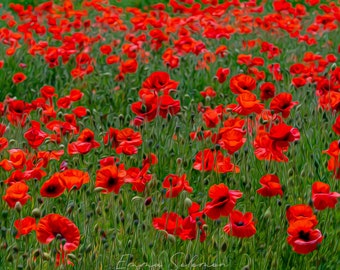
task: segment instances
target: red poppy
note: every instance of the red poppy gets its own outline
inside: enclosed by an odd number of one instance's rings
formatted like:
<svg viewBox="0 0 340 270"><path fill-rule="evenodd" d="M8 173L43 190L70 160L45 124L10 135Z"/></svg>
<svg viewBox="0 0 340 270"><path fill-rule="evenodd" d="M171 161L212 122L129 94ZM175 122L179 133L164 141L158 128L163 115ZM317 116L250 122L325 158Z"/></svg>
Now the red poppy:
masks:
<svg viewBox="0 0 340 270"><path fill-rule="evenodd" d="M208 195L212 200L211 202L208 202L204 208L204 213L210 218L215 220L223 216L229 216L236 204L236 200L242 197L242 192L235 190L230 190L225 184L221 183L221 184L211 186L209 190Z"/></svg>
<svg viewBox="0 0 340 270"><path fill-rule="evenodd" d="M67 169L60 173L59 176L60 181L65 188L70 191L71 190L75 188L75 189L79 190L82 186L84 184L89 183L90 179L89 174L80 170L76 169Z"/></svg>
<svg viewBox="0 0 340 270"><path fill-rule="evenodd" d="M340 135L340 115L338 115L336 119L334 125L333 123L332 130L338 135Z"/></svg>
<svg viewBox="0 0 340 270"><path fill-rule="evenodd" d="M217 77L218 82L221 83L225 82L227 78L230 73L230 69L228 68L224 68L220 67L217 71L215 77L216 79Z"/></svg>
<svg viewBox="0 0 340 270"><path fill-rule="evenodd" d="M276 175L272 174L268 174L261 177L260 182L260 183L262 186L262 188L258 189L257 192L259 194L262 196L266 197L270 197L278 195L283 196L283 193L279 178Z"/></svg>
<svg viewBox="0 0 340 270"><path fill-rule="evenodd" d="M101 146L100 145L94 138L94 132L87 128L81 132L81 133L76 141L68 145L68 152L70 155L79 154L86 154L92 150L93 148L97 148Z"/></svg>
<svg viewBox="0 0 340 270"><path fill-rule="evenodd" d="M215 91L212 87L209 86L205 88L203 92L202 90L200 93L203 98L210 97L210 98L214 98L216 96L216 92Z"/></svg>
<svg viewBox="0 0 340 270"><path fill-rule="evenodd" d="M45 182L44 183L41 188L40 191L41 196L44 197L54 198L58 197L64 192L66 188L60 179L59 174L60 173L56 173L52 175L50 179L49 179Z"/></svg>
<svg viewBox="0 0 340 270"><path fill-rule="evenodd" d="M48 244L55 239L59 240L62 247L62 253L64 252L69 253L77 249L80 243L80 233L78 227L71 221L67 218L57 214L48 214L39 220L37 225L36 232L37 239L40 243L44 244Z"/></svg>
<svg viewBox="0 0 340 270"><path fill-rule="evenodd" d="M298 141L300 138L300 133L298 129L291 126L289 126L284 123L280 123L280 124L272 126L269 133L269 138L273 140L274 141L273 146L274 147L279 150L280 148L284 148L283 149L288 147L290 142Z"/></svg>
<svg viewBox="0 0 340 270"><path fill-rule="evenodd" d="M291 245L294 251L299 254L307 254L315 250L322 241L323 237L320 231L316 229L313 229L314 225L312 222L305 220L300 220L293 223L291 223L287 231L289 235L287 239L289 245Z"/></svg>
<svg viewBox="0 0 340 270"><path fill-rule="evenodd" d="M157 101L158 103L159 112L157 113L163 118L167 118L169 114L170 115L176 115L180 110L180 102L179 100L175 100L169 95L165 95L158 97Z"/></svg>
<svg viewBox="0 0 340 270"><path fill-rule="evenodd" d="M17 231L17 235L15 237L16 239L20 238L21 235L26 235L30 233L31 231L36 230L36 222L35 218L28 216L26 217L21 219L15 220L14 225Z"/></svg>
<svg viewBox="0 0 340 270"><path fill-rule="evenodd" d="M168 213L166 212L159 218L153 218L153 219L152 223L154 228L158 230L163 230L172 235L180 235L182 232L182 227L183 221L182 217L177 214L177 213L172 212Z"/></svg>
<svg viewBox="0 0 340 270"><path fill-rule="evenodd" d="M324 153L325 153L331 157L328 161L328 164L327 169L332 172L335 178L336 179L340 179L340 163L339 159L340 151L340 144L338 140L331 142L328 149L321 152Z"/></svg>
<svg viewBox="0 0 340 270"><path fill-rule="evenodd" d="M311 222L313 225L313 227L317 225L318 223L316 216L313 214L313 210L310 206L302 204L297 205L291 206L286 210L286 216L289 223L294 223L294 222L302 220Z"/></svg>
<svg viewBox="0 0 340 270"><path fill-rule="evenodd" d="M36 148L40 146L48 136L48 134L41 130L40 127L40 123L36 121L32 120L31 123L31 128L27 130L24 134L25 139L26 139L31 147L36 149Z"/></svg>
<svg viewBox="0 0 340 270"><path fill-rule="evenodd" d="M227 150L229 154L232 154L239 150L243 145L246 141L246 138L244 138L246 131L242 129L242 128L244 124L244 120L240 120L239 118L231 119L233 118L226 120L224 123L224 127L220 129L219 130L218 134L213 136L212 139L213 142L219 144L223 149Z"/></svg>
<svg viewBox="0 0 340 270"><path fill-rule="evenodd" d="M10 208L14 208L17 202L20 202L21 205L25 205L29 198L30 199L32 197L27 194L27 193L29 189L27 185L26 184L21 182L18 182L11 185L11 186L6 189L6 193L2 198L3 200L7 202L7 203Z"/></svg>
<svg viewBox="0 0 340 270"><path fill-rule="evenodd" d="M0 137L0 152L7 148L8 146L8 140L4 137Z"/></svg>
<svg viewBox="0 0 340 270"><path fill-rule="evenodd" d="M152 179L152 175L151 174L147 174L148 169L151 165L147 164L141 169L137 168L129 168L126 172L125 183L129 183L132 184L132 190L139 192L143 192L145 189L147 183Z"/></svg>
<svg viewBox="0 0 340 270"><path fill-rule="evenodd" d="M161 92L167 95L169 94L171 90L175 90L177 87L179 83L175 81L170 79L170 77L168 73L163 71L158 71L154 72L143 82L142 87L148 89L149 91L153 91L158 93Z"/></svg>
<svg viewBox="0 0 340 270"><path fill-rule="evenodd" d="M10 155L10 160L4 159L0 161L0 166L7 171L9 171L13 169L23 169L26 163L26 154L23 150L19 149L10 149L8 151Z"/></svg>
<svg viewBox="0 0 340 270"><path fill-rule="evenodd" d="M14 74L12 78L13 83L16 84L20 83L26 80L26 78L27 78L25 74L21 72L17 72L19 73Z"/></svg>
<svg viewBox="0 0 340 270"><path fill-rule="evenodd" d="M247 92L255 90L256 86L256 80L252 77L248 75L242 74L241 74L233 76L230 80L230 89L233 93L238 94L247 93Z"/></svg>
<svg viewBox="0 0 340 270"><path fill-rule="evenodd" d="M184 190L190 193L194 190L193 189L189 184L189 183L186 179L186 173L181 176L180 176L173 174L168 174L163 181L162 187L166 189L167 189L166 194L166 198L174 198L176 197Z"/></svg>
<svg viewBox="0 0 340 270"><path fill-rule="evenodd" d="M318 210L323 210L327 208L334 208L337 203L340 196L340 194L336 192L330 192L330 187L328 184L321 182L318 181L313 183L312 188L312 199L314 207Z"/></svg>
<svg viewBox="0 0 340 270"><path fill-rule="evenodd" d="M234 111L240 115L248 115L252 113L257 113L257 114L261 113L264 108L264 104L260 103L255 94L254 94L250 92L246 91L242 93L241 93L236 99L239 105L238 105L233 109L233 113Z"/></svg>
<svg viewBox="0 0 340 270"><path fill-rule="evenodd" d="M214 109L208 108L206 108L202 116L205 123L208 128L212 128L217 126L220 121L220 119L222 116L222 112L221 107L218 107Z"/></svg>
<svg viewBox="0 0 340 270"><path fill-rule="evenodd" d="M275 85L273 83L269 82L264 82L260 87L260 92L261 90L260 96L261 100L267 100L274 97L275 95Z"/></svg>
<svg viewBox="0 0 340 270"><path fill-rule="evenodd" d="M230 235L241 238L248 238L252 236L256 233L256 230L253 219L253 214L250 212L243 213L237 210L234 210L230 213L229 218L229 224L227 224L224 228L224 232L225 232L229 235Z"/></svg>
<svg viewBox="0 0 340 270"><path fill-rule="evenodd" d="M116 165L112 165L103 167L96 171L96 180L95 187L100 187L104 189L101 192L106 194L112 192L118 194L121 187L124 183L124 180L126 176L126 172L123 164L120 164L118 169Z"/></svg>
<svg viewBox="0 0 340 270"><path fill-rule="evenodd" d="M24 127L26 120L32 109L31 104L25 102L21 100L13 100L13 99L8 101L8 109L7 118L10 123L15 126L22 125L20 126Z"/></svg>
<svg viewBox="0 0 340 270"><path fill-rule="evenodd" d="M120 70L122 74L131 73L135 73L138 67L138 61L137 63L136 59L129 59L124 62L121 62Z"/></svg>
<svg viewBox="0 0 340 270"><path fill-rule="evenodd" d="M273 98L270 104L270 109L274 111L276 113L282 113L282 117L285 118L289 117L290 111L294 106L298 104L298 102L292 102L292 96L290 93L286 93L284 92L279 94Z"/></svg>
<svg viewBox="0 0 340 270"><path fill-rule="evenodd" d="M79 106L72 110L72 112L77 116L75 117L81 118L86 116L87 114L87 109L83 106Z"/></svg>
<svg viewBox="0 0 340 270"><path fill-rule="evenodd" d="M204 150L199 152L196 156L195 161L193 165L193 168L200 171L211 171L213 170L219 173L223 173L232 172L238 173L240 171L239 167L231 163L230 158L231 157L225 157L220 150L216 151L217 150L206 149Z"/></svg>
<svg viewBox="0 0 340 270"><path fill-rule="evenodd" d="M182 229L179 235L179 237L183 240L192 240L196 239L198 234L197 231L199 228L200 242L203 242L206 238L206 234L204 228L203 230L203 226L205 223L203 219L197 219L197 220L191 216L187 216L189 217L184 218L182 224Z"/></svg>

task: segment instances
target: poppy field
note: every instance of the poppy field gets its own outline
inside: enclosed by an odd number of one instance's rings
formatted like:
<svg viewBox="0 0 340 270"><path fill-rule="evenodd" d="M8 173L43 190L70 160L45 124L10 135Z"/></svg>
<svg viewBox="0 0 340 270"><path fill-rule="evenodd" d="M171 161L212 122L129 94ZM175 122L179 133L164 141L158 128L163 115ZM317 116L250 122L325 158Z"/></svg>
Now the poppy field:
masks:
<svg viewBox="0 0 340 270"><path fill-rule="evenodd" d="M127 1L85 0L33 1L4 1L0 6L0 213L0 269L276 269L340 269L340 214L338 201L340 196L340 115L340 1L314 0L298 1L213 0Z"/></svg>

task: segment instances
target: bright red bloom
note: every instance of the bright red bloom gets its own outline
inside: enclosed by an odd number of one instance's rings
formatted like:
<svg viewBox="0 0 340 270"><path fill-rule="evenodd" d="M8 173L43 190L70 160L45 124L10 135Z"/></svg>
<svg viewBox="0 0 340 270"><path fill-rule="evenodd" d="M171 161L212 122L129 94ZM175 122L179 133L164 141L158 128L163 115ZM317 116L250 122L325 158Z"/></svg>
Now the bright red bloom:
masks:
<svg viewBox="0 0 340 270"><path fill-rule="evenodd" d="M94 132L89 129L85 128L81 133L76 141L68 145L68 154L72 155L77 154L86 154L92 150L93 148L97 148L101 145L94 139Z"/></svg>
<svg viewBox="0 0 340 270"><path fill-rule="evenodd" d="M335 122L332 127L332 130L338 135L340 135L340 115L338 115Z"/></svg>
<svg viewBox="0 0 340 270"><path fill-rule="evenodd" d="M171 90L175 90L179 84L180 83L170 79L170 77L168 73L163 71L157 71L155 72L154 72L143 82L142 87L149 90L150 91L158 93L161 92L167 95L169 94Z"/></svg>
<svg viewBox="0 0 340 270"><path fill-rule="evenodd" d="M8 109L7 118L10 123L15 126L21 125L23 127L25 124L27 118L32 109L30 104L25 102L21 100L9 100L8 103Z"/></svg>
<svg viewBox="0 0 340 270"><path fill-rule="evenodd" d="M291 223L287 231L289 235L287 238L288 244L291 245L294 251L299 254L307 254L315 250L322 241L323 237L320 231L316 229L313 229L314 225L313 223L307 220L300 220L293 223Z"/></svg>
<svg viewBox="0 0 340 270"><path fill-rule="evenodd" d="M20 83L26 80L26 78L27 78L25 74L21 72L17 72L19 73L14 74L12 78L13 83L16 84Z"/></svg>
<svg viewBox="0 0 340 270"><path fill-rule="evenodd" d="M26 235L30 233L31 231L36 230L36 222L35 218L28 216L26 217L21 219L15 220L14 225L14 226L17 230L17 234L15 237L16 239L20 238L21 235Z"/></svg>
<svg viewBox="0 0 340 270"><path fill-rule="evenodd" d="M27 194L27 193L29 189L27 185L26 184L21 182L17 182L7 188L6 193L2 198L3 200L7 202L7 203L10 208L14 208L16 203L19 202L23 205L32 197Z"/></svg>
<svg viewBox="0 0 340 270"><path fill-rule="evenodd" d="M182 217L177 214L177 213L172 212L168 213L166 212L159 218L153 218L152 224L155 229L160 230L164 230L169 234L176 235L180 235L182 232L182 227L183 221Z"/></svg>
<svg viewBox="0 0 340 270"><path fill-rule="evenodd" d="M256 88L256 80L252 77L248 75L242 74L238 74L240 75L233 76L230 80L230 89L233 93L238 94L246 93L252 91Z"/></svg>
<svg viewBox="0 0 340 270"><path fill-rule="evenodd" d="M208 202L204 208L204 213L210 218L215 220L223 216L227 217L232 211L236 204L236 200L242 197L242 193L238 190L230 190L225 184L221 183L221 184L211 186L209 190L208 195L212 200L211 202Z"/></svg>
<svg viewBox="0 0 340 270"><path fill-rule="evenodd" d="M138 65L138 61L137 63L136 59L129 59L121 63L120 70L122 74L131 73L135 73L137 71Z"/></svg>
<svg viewBox="0 0 340 270"><path fill-rule="evenodd" d="M61 182L63 186L65 186L67 190L77 189L78 191L82 186L84 184L89 183L90 179L89 174L80 170L76 169L67 169L65 170L59 174L60 182Z"/></svg>
<svg viewBox="0 0 340 270"><path fill-rule="evenodd" d="M298 104L298 102L292 102L292 95L289 93L285 93L285 92L279 94L273 98L270 104L270 109L274 111L276 113L282 113L282 117L285 118L289 117L290 111L294 106Z"/></svg>
<svg viewBox="0 0 340 270"><path fill-rule="evenodd" d="M132 184L132 190L134 190L138 192L143 192L145 189L147 183L152 179L152 175L151 174L147 174L148 169L150 166L150 164L146 164L142 169L136 168L129 168L126 172L125 183L129 183Z"/></svg>
<svg viewBox="0 0 340 270"><path fill-rule="evenodd" d="M234 210L230 213L229 218L229 224L227 224L224 228L224 232L225 232L229 235L230 235L241 238L248 238L252 236L256 233L256 230L253 219L253 215L251 212L247 212L244 214L238 210Z"/></svg>
<svg viewBox="0 0 340 270"><path fill-rule="evenodd" d="M103 167L96 171L96 180L95 187L100 187L104 189L101 192L106 194L112 192L118 194L121 187L124 183L124 180L126 176L126 172L124 168L124 164L120 164L118 169L116 165L112 165Z"/></svg>
<svg viewBox="0 0 340 270"><path fill-rule="evenodd" d="M217 71L215 77L216 79L217 77L218 82L221 83L225 82L227 78L230 73L230 69L228 68L224 68L220 67Z"/></svg>
<svg viewBox="0 0 340 270"><path fill-rule="evenodd" d="M0 152L7 148L8 146L8 140L4 137L0 137Z"/></svg>
<svg viewBox="0 0 340 270"><path fill-rule="evenodd" d="M176 197L184 190L190 193L194 190L193 189L189 184L189 183L186 179L186 173L181 176L180 176L173 174L168 174L163 181L162 187L166 189L167 189L166 194L166 198L174 198Z"/></svg>
<svg viewBox="0 0 340 270"><path fill-rule="evenodd" d="M274 97L275 95L275 90L276 92L275 85L273 83L269 82L264 82L260 87L260 92L261 90L260 96L261 100L267 100Z"/></svg>
<svg viewBox="0 0 340 270"><path fill-rule="evenodd" d="M40 127L40 123L36 121L32 120L31 123L31 128L27 130L24 134L24 136L32 148L36 148L40 146L48 136L48 134L41 130Z"/></svg>
<svg viewBox="0 0 340 270"><path fill-rule="evenodd" d="M216 92L215 91L212 87L209 86L205 88L203 92L202 90L200 93L203 98L210 97L210 98L214 98L216 96Z"/></svg>
<svg viewBox="0 0 340 270"><path fill-rule="evenodd" d="M264 105L258 100L257 99L256 95L250 92L246 91L242 93L236 98L236 99L239 105L236 106L233 110L233 112L235 112L241 115L248 115L252 113L257 113L257 114L261 113L264 108Z"/></svg>
<svg viewBox="0 0 340 270"><path fill-rule="evenodd" d="M278 195L283 196L283 193L279 178L275 175L271 174L267 174L262 177L261 176L260 183L262 186L262 188L258 189L257 192L259 194L262 196L266 197L270 197Z"/></svg>
<svg viewBox="0 0 340 270"><path fill-rule="evenodd" d="M340 196L340 194L336 192L330 192L330 187L328 184L321 182L318 181L313 183L312 188L312 199L314 206L317 210L323 210L327 208L334 208L337 203Z"/></svg>
<svg viewBox="0 0 340 270"><path fill-rule="evenodd" d="M199 152L196 156L195 161L193 165L193 168L200 171L211 171L213 170L219 173L223 173L232 172L238 173L240 170L238 166L236 166L230 162L230 157L225 157L220 150L216 151L217 150L206 149L204 150Z"/></svg>
<svg viewBox="0 0 340 270"><path fill-rule="evenodd" d="M313 212L313 210L310 206L302 204L297 205L291 206L286 210L286 216L289 223L294 223L294 222L302 220L311 222L313 225L313 227L317 225L318 223L317 219Z"/></svg>
<svg viewBox="0 0 340 270"><path fill-rule="evenodd" d="M46 197L53 198L59 197L65 190L66 188L61 180L60 181L59 173L56 173L52 175L51 178L46 181L42 186L40 190L40 193L42 197Z"/></svg>
<svg viewBox="0 0 340 270"><path fill-rule="evenodd" d="M37 224L36 233L37 239L40 243L44 244L48 244L55 239L59 240L62 247L63 252L69 253L77 249L80 243L80 233L78 227L71 221L67 218L57 214L48 214L39 220L39 223Z"/></svg>

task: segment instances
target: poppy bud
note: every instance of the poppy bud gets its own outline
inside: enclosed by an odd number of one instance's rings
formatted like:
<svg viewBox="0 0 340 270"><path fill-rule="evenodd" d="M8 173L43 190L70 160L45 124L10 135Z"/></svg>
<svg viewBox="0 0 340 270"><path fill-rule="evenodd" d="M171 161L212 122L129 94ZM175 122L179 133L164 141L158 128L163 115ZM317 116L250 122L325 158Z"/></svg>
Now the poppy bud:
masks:
<svg viewBox="0 0 340 270"><path fill-rule="evenodd" d="M190 207L192 206L192 202L191 199L187 198L185 198L184 203L185 207L189 208Z"/></svg>
<svg viewBox="0 0 340 270"><path fill-rule="evenodd" d="M182 164L182 159L181 158L177 158L176 162L179 166L180 165Z"/></svg>
<svg viewBox="0 0 340 270"><path fill-rule="evenodd" d="M41 216L41 212L39 208L34 208L32 211L32 216L35 218L40 218Z"/></svg>
<svg viewBox="0 0 340 270"><path fill-rule="evenodd" d="M144 204L145 206L149 206L152 202L152 197L149 197L145 199Z"/></svg>
<svg viewBox="0 0 340 270"><path fill-rule="evenodd" d="M17 212L21 212L22 208L22 204L18 201L15 203L15 207L14 207Z"/></svg>

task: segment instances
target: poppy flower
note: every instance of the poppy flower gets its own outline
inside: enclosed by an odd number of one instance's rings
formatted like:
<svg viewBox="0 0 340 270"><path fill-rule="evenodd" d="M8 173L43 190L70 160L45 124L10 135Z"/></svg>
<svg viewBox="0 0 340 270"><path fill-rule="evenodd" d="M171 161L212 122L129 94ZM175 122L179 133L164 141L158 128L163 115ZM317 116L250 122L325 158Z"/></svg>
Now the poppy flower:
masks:
<svg viewBox="0 0 340 270"><path fill-rule="evenodd" d="M260 182L260 183L262 186L262 188L258 189L257 192L259 194L262 196L266 197L270 197L278 195L283 196L283 193L279 178L276 175L272 174L268 174L261 177Z"/></svg>
<svg viewBox="0 0 340 270"><path fill-rule="evenodd" d="M253 219L253 214L250 212L243 213L237 210L234 210L230 213L229 218L229 224L226 225L223 230L229 235L230 235L241 238L248 238L252 236L256 233L256 230Z"/></svg>
<svg viewBox="0 0 340 270"><path fill-rule="evenodd" d="M77 249L80 243L80 233L78 228L72 221L65 217L58 214L48 214L40 219L37 225L36 230L37 241L43 244L48 244L55 239L59 240L62 248L62 252L69 253Z"/></svg>
<svg viewBox="0 0 340 270"><path fill-rule="evenodd" d="M203 219L197 219L197 220L191 216L187 216L189 217L184 218L182 223L181 232L180 231L179 237L183 240L193 240L197 238L197 232L199 228L200 242L204 242L206 238L206 233L204 229L203 230L203 226L205 223Z"/></svg>
<svg viewBox="0 0 340 270"><path fill-rule="evenodd" d="M54 198L58 197L64 192L66 188L62 182L61 181L59 175L59 173L56 173L52 175L52 177L45 182L44 183L41 188L40 191L41 196L44 197Z"/></svg>
<svg viewBox="0 0 340 270"><path fill-rule="evenodd" d="M230 69L228 68L224 68L220 67L217 71L215 77L218 81L220 83L221 83L225 82L227 78L230 73Z"/></svg>
<svg viewBox="0 0 340 270"><path fill-rule="evenodd" d="M27 194L27 193L29 189L27 185L26 184L21 182L16 182L18 183L15 183L6 189L6 193L2 198L3 200L7 202L7 203L10 208L14 208L16 203L20 201L21 205L25 205L29 198L30 199L32 197Z"/></svg>
<svg viewBox="0 0 340 270"><path fill-rule="evenodd" d="M24 127L26 120L32 109L31 104L25 102L21 100L12 100L8 101L8 109L7 118L10 123L15 126L22 125L20 126Z"/></svg>
<svg viewBox="0 0 340 270"><path fill-rule="evenodd" d="M189 184L189 183L186 179L186 173L181 176L180 176L173 174L168 174L163 181L162 187L166 189L167 189L166 194L166 198L174 198L176 197L184 190L190 193L194 190L193 189Z"/></svg>
<svg viewBox="0 0 340 270"><path fill-rule="evenodd" d="M183 218L176 213L172 212L168 213L169 212L165 212L160 218L153 218L152 223L153 227L158 230L163 230L172 235L179 235L183 232L182 231Z"/></svg>
<svg viewBox="0 0 340 270"><path fill-rule="evenodd" d="M164 95L157 98L158 105L159 110L158 114L164 119L168 117L168 115L176 115L180 110L180 102L179 100L175 100L169 95Z"/></svg>
<svg viewBox="0 0 340 270"><path fill-rule="evenodd" d="M213 170L219 173L223 173L232 172L238 173L240 171L239 167L234 165L230 160L230 157L225 157L220 150L216 151L217 150L206 149L205 150L198 152L195 158L195 163L194 161L193 167L195 170L204 171L211 171Z"/></svg>
<svg viewBox="0 0 340 270"><path fill-rule="evenodd" d="M26 217L21 219L15 220L14 225L17 231L17 235L15 237L16 239L20 238L21 235L26 235L30 233L31 231L36 230L36 222L35 218L28 216Z"/></svg>
<svg viewBox="0 0 340 270"><path fill-rule="evenodd" d="M340 115L338 115L336 119L334 125L333 123L332 130L338 135L340 135Z"/></svg>
<svg viewBox="0 0 340 270"><path fill-rule="evenodd" d="M94 139L94 132L87 128L81 132L81 133L76 141L72 143L68 144L68 154L72 155L77 154L86 154L90 152L93 148L97 148L101 145Z"/></svg>
<svg viewBox="0 0 340 270"><path fill-rule="evenodd" d="M210 98L214 98L216 96L216 92L213 88L209 86L210 87L206 87L203 92L202 90L200 93L203 98L210 97Z"/></svg>
<svg viewBox="0 0 340 270"><path fill-rule="evenodd" d="M36 121L32 120L31 123L31 128L27 130L24 134L24 136L27 141L31 147L36 149L36 148L40 146L48 136L48 134L41 130L40 127L40 123Z"/></svg>
<svg viewBox="0 0 340 270"><path fill-rule="evenodd" d="M236 200L242 197L242 192L235 190L230 190L225 184L221 183L221 184L211 186L208 192L208 196L213 200L207 203L204 208L204 213L211 219L215 220L223 216L227 217L232 211L236 204Z"/></svg>
<svg viewBox="0 0 340 270"><path fill-rule="evenodd" d="M96 171L96 180L95 187L100 187L104 189L104 190L100 191L105 194L112 192L118 194L121 187L124 183L124 180L126 176L126 172L123 164L120 164L118 168L116 165L105 166Z"/></svg>
<svg viewBox="0 0 340 270"><path fill-rule="evenodd" d="M202 116L205 123L208 128L212 128L217 126L220 121L221 115L222 117L222 112L217 108L213 109L209 108L206 108Z"/></svg>
<svg viewBox="0 0 340 270"><path fill-rule="evenodd" d="M284 123L280 123L280 124L272 126L269 133L269 138L273 140L274 142L274 147L280 148L288 147L290 142L298 141L300 138L300 133L298 129L291 126L289 126Z"/></svg>
<svg viewBox="0 0 340 270"><path fill-rule="evenodd" d="M250 92L246 91L242 93L241 93L236 99L239 105L238 105L233 109L233 113L234 111L240 115L248 115L252 113L257 113L257 114L261 113L264 108L264 104L260 103L255 94L254 94Z"/></svg>
<svg viewBox="0 0 340 270"><path fill-rule="evenodd" d="M157 93L161 92L167 95L169 94L171 90L175 90L177 87L179 83L175 81L170 79L170 77L168 73L163 71L157 71L155 72L154 72L143 82L142 87L151 91L157 92Z"/></svg>
<svg viewBox="0 0 340 270"><path fill-rule="evenodd" d="M14 74L12 78L13 83L16 84L20 83L26 80L26 78L27 78L25 74L21 72L17 72L19 73Z"/></svg>
<svg viewBox="0 0 340 270"><path fill-rule="evenodd" d="M289 235L287 239L288 244L291 245L294 251L299 254L307 254L315 250L322 241L323 237L321 233L318 229L313 229L314 225L313 223L307 220L300 220L295 222L291 223L287 231Z"/></svg>
<svg viewBox="0 0 340 270"><path fill-rule="evenodd" d="M290 111L294 106L298 104L298 102L292 102L292 96L290 93L286 93L284 92L279 94L273 98L270 104L270 109L274 111L276 113L282 113L282 117L285 118L289 117Z"/></svg>
<svg viewBox="0 0 340 270"><path fill-rule="evenodd" d="M68 169L66 170L65 170L59 174L59 178L62 185L69 191L75 188L78 190L82 187L83 184L89 183L90 179L89 174L80 170L76 169Z"/></svg>
<svg viewBox="0 0 340 270"><path fill-rule="evenodd" d="M137 63L136 59L129 59L121 63L120 68L120 70L122 74L131 73L135 73L138 67L138 61Z"/></svg>
<svg viewBox="0 0 340 270"><path fill-rule="evenodd" d="M275 85L273 83L269 82L264 82L260 87L260 96L261 100L267 100L274 97L275 95Z"/></svg>
<svg viewBox="0 0 340 270"><path fill-rule="evenodd" d="M290 206L286 211L286 216L289 223L293 223L300 220L308 221L312 223L315 227L318 223L317 219L313 212L313 210L310 206L302 204L297 204L299 205Z"/></svg>
<svg viewBox="0 0 340 270"><path fill-rule="evenodd" d="M314 207L318 210L323 210L327 208L334 208L337 203L340 196L340 194L336 192L330 192L330 187L328 184L321 182L318 181L313 183L312 188L312 199Z"/></svg>
<svg viewBox="0 0 340 270"><path fill-rule="evenodd" d="M240 94L249 92L255 90L256 86L256 80L252 77L248 75L242 74L241 74L233 76L230 80L230 86L229 86L231 91L236 94Z"/></svg>
<svg viewBox="0 0 340 270"><path fill-rule="evenodd" d="M147 183L152 179L152 175L151 174L147 174L148 169L151 165L147 164L141 169L137 168L130 168L126 171L126 175L125 180L124 178L125 183L129 183L132 184L132 190L139 192L143 192L145 189Z"/></svg>
<svg viewBox="0 0 340 270"><path fill-rule="evenodd" d="M8 146L8 140L4 137L0 137L0 152L7 148Z"/></svg>
<svg viewBox="0 0 340 270"><path fill-rule="evenodd" d="M244 138L246 131L241 128L233 126L229 124L226 126L224 123L225 127L219 129L217 136L213 136L212 139L213 142L219 144L223 149L227 150L230 155L231 153L231 155L239 150L243 145L246 141L246 138ZM244 124L244 119L243 122Z"/></svg>

